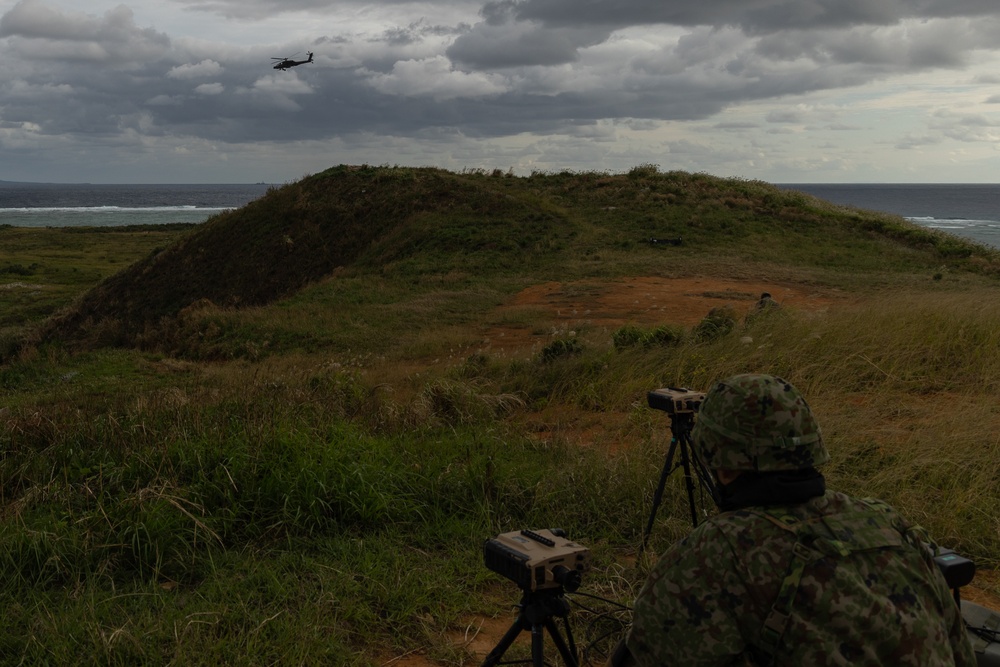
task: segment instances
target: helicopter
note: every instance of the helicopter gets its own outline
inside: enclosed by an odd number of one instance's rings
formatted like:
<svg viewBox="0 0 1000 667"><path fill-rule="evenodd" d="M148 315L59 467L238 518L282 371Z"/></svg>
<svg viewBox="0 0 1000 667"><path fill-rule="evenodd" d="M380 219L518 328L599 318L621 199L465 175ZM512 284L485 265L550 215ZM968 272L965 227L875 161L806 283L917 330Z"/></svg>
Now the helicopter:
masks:
<svg viewBox="0 0 1000 667"><path fill-rule="evenodd" d="M273 69L283 71L296 66L313 62L313 52L307 52L308 59L299 61L293 60L295 54L291 57L282 57L272 58L273 61L279 61L274 64Z"/></svg>

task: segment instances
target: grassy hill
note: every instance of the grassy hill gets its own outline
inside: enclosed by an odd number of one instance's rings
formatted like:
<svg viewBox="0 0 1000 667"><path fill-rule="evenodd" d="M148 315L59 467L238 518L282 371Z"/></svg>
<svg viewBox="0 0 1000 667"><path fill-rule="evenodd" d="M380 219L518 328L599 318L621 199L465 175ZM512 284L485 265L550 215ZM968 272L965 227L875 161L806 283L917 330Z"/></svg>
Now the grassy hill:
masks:
<svg viewBox="0 0 1000 667"><path fill-rule="evenodd" d="M379 281L394 299L407 300L445 280L452 291L490 290L492 301L535 281L646 274L671 275L723 269L729 274L765 274L796 269L827 283L860 287L904 275L935 273L941 267L993 275L1000 269L997 252L889 216L835 207L806 195L759 183L638 167L623 176L598 173L539 174L526 178L476 172L459 174L433 169L382 168L340 166L274 190L243 208L216 216L176 242L102 282L49 324L44 337L109 345L136 345L191 353L191 331L178 332L177 316L186 309L243 309L276 303L312 286L316 300L348 299L359 282ZM201 344L203 354L239 354L237 349ZM293 338L312 338L309 332L286 332ZM354 294L356 303L372 299L370 294ZM680 239L680 246L649 242Z"/></svg>
<svg viewBox="0 0 1000 667"><path fill-rule="evenodd" d="M340 166L276 189L249 205L190 228L98 232L0 229L0 266L15 267L0 329L0 599L8 621L0 631L0 655L31 664L214 664L477 665L510 623L517 587L482 565L483 539L526 527L563 527L595 556L583 590L623 605L632 601L659 550L690 530L688 501L678 475L671 478L645 555L636 557L666 450L668 419L645 405L646 391L663 386L708 387L715 379L746 370L781 374L803 390L817 414L832 458L824 470L831 487L886 499L942 543L976 559L981 571L970 594L998 597L1000 470L995 399L1000 375L1000 257L995 251L882 214L848 209L759 182L659 170L646 164L626 173L509 174ZM579 642L600 665L599 629L616 639L629 613L611 603L587 601L597 613L573 609ZM742 318L762 288L783 296L783 308L762 318Z"/></svg>

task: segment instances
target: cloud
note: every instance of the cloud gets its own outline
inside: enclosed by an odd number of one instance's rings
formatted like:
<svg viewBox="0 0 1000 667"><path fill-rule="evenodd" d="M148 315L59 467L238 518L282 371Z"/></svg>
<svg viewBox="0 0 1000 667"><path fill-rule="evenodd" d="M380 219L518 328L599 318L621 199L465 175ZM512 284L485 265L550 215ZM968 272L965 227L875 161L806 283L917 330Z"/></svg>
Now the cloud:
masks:
<svg viewBox="0 0 1000 667"><path fill-rule="evenodd" d="M550 66L573 62L578 59L580 49L600 44L609 37L608 30L588 28L561 28L548 29L538 24L527 22L510 22L498 23L484 22L457 38L445 54L458 64L480 69L493 69L526 66Z"/></svg>
<svg viewBox="0 0 1000 667"><path fill-rule="evenodd" d="M222 73L223 67L216 61L210 59L206 59L196 64L186 64L175 67L169 70L166 74L168 78L186 80L200 78L215 77Z"/></svg>
<svg viewBox="0 0 1000 667"><path fill-rule="evenodd" d="M152 98L151 98L144 103L148 106L177 106L183 104L183 99L179 97L164 95L158 95Z"/></svg>
<svg viewBox="0 0 1000 667"><path fill-rule="evenodd" d="M0 37L11 38L14 52L26 58L50 60L79 60L117 64L127 68L134 60L161 54L170 47L169 37L152 29L140 29L135 25L132 10L122 4L99 17L73 12L63 12L45 5L43 0L22 0L0 19Z"/></svg>
<svg viewBox="0 0 1000 667"><path fill-rule="evenodd" d="M625 162L627 141L647 162L668 149L676 156L713 155L711 165L724 165L714 144L758 140L766 146L725 149L731 160L764 162L799 136L839 132L840 142L875 126L875 115L904 100L884 92L884 84L907 76L917 90L944 69L952 71L950 84L978 90L965 96L978 115L991 122L1000 79L985 70L1000 35L1000 9L993 0L736 0L623 0L614 3L576 0L454 0L432 3L398 0L135 0L97 16L56 8L68 0L21 0L0 17L0 121L22 137L44 136L63 141L170 141L229 146L335 142L338 147L368 142L378 150L407 143L438 147L488 145L500 155L501 140L554 156L590 155ZM929 145L921 142L990 141L994 127L933 116L924 101L936 92L909 95L904 101L924 114L890 133L902 148ZM315 62L280 74L269 69L271 56L315 50ZM137 26L135 16L169 16L169 28ZM226 41L213 37L214 26L226 28ZM839 107L828 99L851 91ZM237 39L244 28L258 38ZM184 26L198 24L196 37Z"/></svg>
<svg viewBox="0 0 1000 667"><path fill-rule="evenodd" d="M620 0L616 2L580 2L576 0L500 0L487 7L503 7L519 20L537 21L549 26L588 25L615 27L634 25L665 24L693 27L700 26L734 26L752 34L768 34L791 29L840 29L863 25L892 25L904 19L988 15L997 11L993 0L925 0L919 3L905 0L740 0L715 0L711 2L696 2L653 0Z"/></svg>
<svg viewBox="0 0 1000 667"><path fill-rule="evenodd" d="M931 128L940 132L947 138L964 143L1000 143L1000 119L994 119L984 114L972 113L943 109L936 112L930 125Z"/></svg>
<svg viewBox="0 0 1000 667"><path fill-rule="evenodd" d="M174 3L197 11L215 14L229 18L248 19L260 19L292 13L307 13L313 16L321 16L341 11L356 16L360 13L378 11L397 15L414 13L408 10L411 6L419 13L425 15L430 11L440 9L440 5L459 7L464 6L478 8L482 0L450 0L446 3L429 4L423 0L283 0L279 3L272 0L169 0Z"/></svg>
<svg viewBox="0 0 1000 667"><path fill-rule="evenodd" d="M22 0L0 19L0 37L19 36L29 38L65 39L72 40L94 38L99 31L99 25L84 14L69 15L48 7L39 0Z"/></svg>
<svg viewBox="0 0 1000 667"><path fill-rule="evenodd" d="M209 96L222 94L225 90L225 86L223 84L215 82L217 83L208 83L199 85L195 88L195 92L200 95L205 95Z"/></svg>
<svg viewBox="0 0 1000 667"><path fill-rule="evenodd" d="M453 69L449 60L442 55L419 61L413 60L397 62L390 73L384 74L367 72L371 86L380 92L396 96L429 96L438 101L451 100L457 98L477 98L495 96L505 91L506 87L502 78L494 75L464 72Z"/></svg>
<svg viewBox="0 0 1000 667"><path fill-rule="evenodd" d="M774 110L767 114L766 119L767 123L788 124L799 124L804 122L804 114L801 109L792 108L788 109Z"/></svg>
<svg viewBox="0 0 1000 667"><path fill-rule="evenodd" d="M26 59L15 71L27 82L63 83L72 87L75 104L39 114L44 132L72 126L71 113L104 119L97 125L109 127L143 109L156 131L188 133L213 141L323 139L367 130L408 136L459 126L468 136L493 137L554 132L570 136L603 119L628 119L636 127L656 128L660 122L708 119L733 105L859 85L902 72L915 72L935 66L961 66L968 51L985 43L989 29L958 20L784 31L779 38L764 31L750 35L739 23L791 5L773 0L709 3L624 2L605 12L612 3L580 3L562 20L549 15L563 4L554 0L508 0L483 4L478 23L446 25L417 17L367 33L338 32L315 38L316 63L282 74L284 78L260 77L271 56L302 49L302 44L238 48L203 41L173 40L151 28L138 28L130 11L122 6L99 17L51 9L41 0L23 0L0 20L0 29L19 40L7 45L6 59ZM816 25L840 25L831 14L888 22L887 10L831 0L813 7ZM206 12L258 11L274 3L182 2L176 4ZM338 3L306 0L282 4L280 11L336 12ZM89 59L112 58L113 67L129 73L111 78L105 69L84 66L79 59L84 52ZM667 20L696 26L670 29L653 24L618 30L615 25ZM34 117L28 97L5 110L22 120ZM374 3L373 11L423 9L407 2ZM733 9L732 27L712 11L719 5ZM43 48L54 63L31 59ZM272 117L275 112L295 114L295 122ZM783 123L801 122L785 114ZM696 27L702 22L716 21L718 25ZM205 82L192 90L189 82Z"/></svg>
<svg viewBox="0 0 1000 667"><path fill-rule="evenodd" d="M717 129L726 130L752 130L759 129L760 125L754 122L740 121L730 121L715 124L713 127Z"/></svg>
<svg viewBox="0 0 1000 667"><path fill-rule="evenodd" d="M198 11L217 14L232 18L258 18L266 15L270 10L270 14L304 11L322 11L331 4L328 0L284 0L279 3L267 2L259 0L172 0L177 3Z"/></svg>
<svg viewBox="0 0 1000 667"><path fill-rule="evenodd" d="M914 150L942 143L942 138L938 136L924 135L908 135L895 144L895 148L902 150Z"/></svg>

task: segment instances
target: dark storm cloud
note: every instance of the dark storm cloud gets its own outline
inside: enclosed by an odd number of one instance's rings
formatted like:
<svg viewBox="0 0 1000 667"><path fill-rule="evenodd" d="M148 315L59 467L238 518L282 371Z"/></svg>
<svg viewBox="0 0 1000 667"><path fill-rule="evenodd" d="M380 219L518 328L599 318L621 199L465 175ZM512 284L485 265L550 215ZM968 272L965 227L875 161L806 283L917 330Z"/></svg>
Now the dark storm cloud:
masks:
<svg viewBox="0 0 1000 667"><path fill-rule="evenodd" d="M905 27L877 27L865 26L843 31L789 31L760 38L753 49L756 54L773 61L792 61L805 58L820 66L847 65L861 65L900 71L910 71L935 67L958 67L964 63L969 52L976 48L989 46L995 38L987 31L979 31L963 22L945 21Z"/></svg>
<svg viewBox="0 0 1000 667"><path fill-rule="evenodd" d="M530 66L549 66L567 63L577 60L580 49L599 44L607 39L608 35L604 30L587 28L543 28L534 24L516 23L509 26L484 23L468 34L460 36L446 52L449 58L460 65L478 69L488 69Z"/></svg>
<svg viewBox="0 0 1000 667"><path fill-rule="evenodd" d="M84 15L66 14L49 7L39 0L22 0L0 19L0 38L9 38L17 42L15 51L31 57L58 60L80 59L98 62L128 57L135 58L148 57L162 52L170 46L169 37L152 29L140 29L135 26L132 11L122 4L99 19Z"/></svg>
<svg viewBox="0 0 1000 667"><path fill-rule="evenodd" d="M582 50L608 41L615 30L634 26L679 25L697 34L700 30L726 31L727 38L748 46L745 51L773 61L812 60L818 67L840 62L903 68L954 67L962 65L970 48L993 46L1000 35L990 29L999 8L994 4L972 0L952 2L888 0L877 2L866 0L718 0L710 2L628 0L618 3L565 0L503 0L486 4L480 13L483 20L457 39L446 54L462 67L489 69L530 66L548 66L576 62ZM718 57L718 52L693 53L691 40L677 48L689 50L688 57L704 60ZM894 31L903 20L950 17L953 21L920 21ZM721 65L728 68L742 66L739 60ZM968 24L973 17L977 25Z"/></svg>
<svg viewBox="0 0 1000 667"><path fill-rule="evenodd" d="M50 136L62 135L138 142L147 137L188 137L231 144L348 138L367 133L378 136L421 137L455 133L474 138L556 134L600 140L608 131L601 121L626 118L634 127L650 128L663 121L702 120L746 101L778 99L872 82L898 74L962 66L975 49L992 48L1000 34L993 3L957 0L726 0L678 1L507 0L483 4L476 24L442 24L439 18L413 20L412 13L396 25L366 32L354 26L329 26L308 43L235 46L179 37L136 25L132 12L124 5L98 16L55 10L40 0L22 0L0 18L0 130ZM321 0L171 0L177 6L225 15L248 17L303 10L325 11L348 4ZM808 121L806 112L794 110L765 117L766 123L719 125L719 129L780 128ZM285 73L269 68L273 55L315 50L316 62ZM964 120L949 119L957 137L984 136L989 129ZM624 39L614 31L633 26L650 39ZM370 2L356 7L416 7L416 3ZM914 146L925 137L902 142Z"/></svg>
<svg viewBox="0 0 1000 667"><path fill-rule="evenodd" d="M204 43L177 45L161 32L136 26L131 11L122 5L100 17L65 13L49 8L39 0L23 0L0 19L4 66L0 74L0 119L9 126L30 126L38 135L115 136L133 134L153 136L182 135L236 142L316 136L317 126L288 120L293 115L310 115L301 100L314 96L313 86L293 74L272 71L269 53L260 49L235 51L230 47ZM335 134L328 127L324 135Z"/></svg>
<svg viewBox="0 0 1000 667"><path fill-rule="evenodd" d="M170 54L171 46L168 36L154 30L135 27L130 9L120 6L99 18L57 12L36 0L24 0L0 19L0 38L4 38L3 59L12 66L0 76L0 116L7 123L29 123L38 133L52 135L64 134L115 135L131 127L130 117L138 110L131 93L144 87L156 85L163 72L155 63Z"/></svg>
<svg viewBox="0 0 1000 667"><path fill-rule="evenodd" d="M890 25L907 18L940 18L994 14L997 9L995 0L653 0L497 0L483 3L478 0L452 0L432 4L450 6L469 6L482 4L482 15L489 20L494 15L512 16L518 20L536 21L546 25L577 28L601 26L610 29L639 25L666 24L681 26L738 26L750 32L768 32L787 29L841 28L859 25ZM423 0L275 0L168 0L186 8L232 17L261 18L289 12L313 12L320 14L335 7L418 7L428 3Z"/></svg>
<svg viewBox="0 0 1000 667"><path fill-rule="evenodd" d="M265 18L291 12L311 12L320 15L334 8L356 7L360 8L400 6L404 7L428 4L425 0L250 0L168 0L172 3L192 9L232 18ZM451 0L447 5L478 5L479 0Z"/></svg>
<svg viewBox="0 0 1000 667"><path fill-rule="evenodd" d="M994 0L664 0L620 0L616 2L601 0L504 0L490 4L500 6L520 20L538 21L551 26L603 25L616 28L633 25L666 24L681 26L738 26L750 32L769 32L788 29L842 28L859 25L889 25L908 18L937 18L993 14L998 9Z"/></svg>
<svg viewBox="0 0 1000 667"><path fill-rule="evenodd" d="M32 122L44 133L177 133L230 142L323 138L365 131L409 135L437 128L461 128L466 135L484 137L529 132L572 131L605 118L688 120L710 117L733 103L861 83L895 70L957 61L963 40L934 41L940 35L901 30L897 36L832 31L750 40L738 29L696 29L660 51L637 54L601 75L606 82L556 91L538 69L578 61L580 50L603 42L608 37L605 28L545 27L539 23L515 20L526 4L488 4L479 25L465 28L443 56L427 57L422 46L428 39L446 37L449 29L416 22L361 39L329 36L316 39L317 63L288 72L273 72L269 67L271 52L173 44L166 35L136 26L130 12L122 6L99 17L62 14L35 0L24 0L0 20L0 34L8 38L8 57L25 57L24 69L1 83L3 121ZM93 68L85 55L109 61L108 67ZM504 77L476 73L504 69ZM940 53L919 58L913 54L936 50Z"/></svg>

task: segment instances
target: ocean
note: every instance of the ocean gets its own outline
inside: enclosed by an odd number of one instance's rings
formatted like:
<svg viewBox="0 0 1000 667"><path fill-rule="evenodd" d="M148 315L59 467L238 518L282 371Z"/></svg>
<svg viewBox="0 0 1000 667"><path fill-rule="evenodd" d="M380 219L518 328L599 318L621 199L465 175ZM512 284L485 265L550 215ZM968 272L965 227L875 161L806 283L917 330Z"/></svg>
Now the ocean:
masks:
<svg viewBox="0 0 1000 667"><path fill-rule="evenodd" d="M902 216L917 224L940 230L1000 249L1000 185L984 184L795 184L779 186L786 189L798 190L837 204L887 212Z"/></svg>
<svg viewBox="0 0 1000 667"><path fill-rule="evenodd" d="M27 184L0 181L0 223L22 227L77 226L117 226L141 224L198 223L223 210L237 208L265 194L269 186L265 184L226 185L95 185ZM1000 249L1000 185L976 184L785 184L778 187L802 191L837 204L882 211L900 215L918 224L952 233Z"/></svg>
<svg viewBox="0 0 1000 667"><path fill-rule="evenodd" d="M36 184L0 182L0 223L20 227L115 226L175 223L199 223L224 210L238 208L266 193L269 186L265 184L223 185L142 185Z"/></svg>

